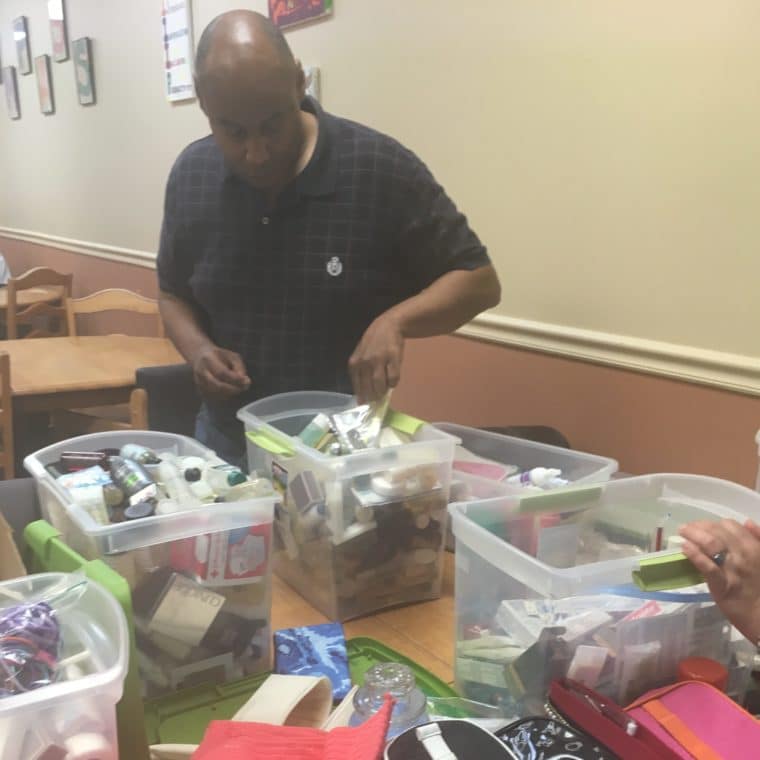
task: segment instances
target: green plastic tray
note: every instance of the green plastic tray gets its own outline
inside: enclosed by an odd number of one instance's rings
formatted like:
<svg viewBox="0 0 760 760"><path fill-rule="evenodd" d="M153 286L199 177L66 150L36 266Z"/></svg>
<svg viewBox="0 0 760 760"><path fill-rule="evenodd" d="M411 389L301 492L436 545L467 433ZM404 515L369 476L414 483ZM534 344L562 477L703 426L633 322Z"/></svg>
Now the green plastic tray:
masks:
<svg viewBox="0 0 760 760"><path fill-rule="evenodd" d="M145 702L145 721L148 743L200 743L209 721L230 719L264 681L269 674L259 674L233 683L217 686L201 686L180 691L173 695ZM352 683L362 683L366 671L375 664L386 662L399 662L408 665L415 675L418 685L428 697L457 698L458 694L444 682L403 655L370 638L358 637L347 640L347 650Z"/></svg>

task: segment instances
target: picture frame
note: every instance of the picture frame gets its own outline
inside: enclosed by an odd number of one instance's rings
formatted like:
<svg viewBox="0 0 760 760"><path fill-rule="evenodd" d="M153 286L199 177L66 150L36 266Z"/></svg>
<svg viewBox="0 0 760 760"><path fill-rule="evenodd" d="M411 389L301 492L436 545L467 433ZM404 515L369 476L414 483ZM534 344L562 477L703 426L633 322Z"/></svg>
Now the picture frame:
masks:
<svg viewBox="0 0 760 760"><path fill-rule="evenodd" d="M284 29L332 15L333 11L333 0L268 0L269 19L280 29Z"/></svg>
<svg viewBox="0 0 760 760"><path fill-rule="evenodd" d="M19 74L26 75L32 73L32 65L29 38L27 16L21 16L14 19L13 24L13 38L16 44L18 71Z"/></svg>
<svg viewBox="0 0 760 760"><path fill-rule="evenodd" d="M21 118L18 89L16 67L10 66L3 68L2 75L8 113L10 119L17 120Z"/></svg>
<svg viewBox="0 0 760 760"><path fill-rule="evenodd" d="M69 59L69 47L68 40L65 7L65 0L48 0L48 15L50 24L52 47L52 58L57 62L62 62Z"/></svg>
<svg viewBox="0 0 760 760"><path fill-rule="evenodd" d="M52 82L51 67L51 57L47 54L38 56L34 58L34 66L36 74L39 100L41 112L46 115L55 114L55 106Z"/></svg>
<svg viewBox="0 0 760 760"><path fill-rule="evenodd" d="M94 105L96 100L92 46L91 37L82 37L71 42L77 91L79 103L83 106Z"/></svg>

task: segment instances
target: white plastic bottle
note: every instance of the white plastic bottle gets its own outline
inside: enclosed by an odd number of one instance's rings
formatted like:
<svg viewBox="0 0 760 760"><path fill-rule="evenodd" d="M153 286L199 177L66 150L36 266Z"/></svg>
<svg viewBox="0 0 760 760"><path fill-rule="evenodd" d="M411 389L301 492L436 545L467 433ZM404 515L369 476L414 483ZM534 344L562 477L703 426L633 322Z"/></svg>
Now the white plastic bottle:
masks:
<svg viewBox="0 0 760 760"><path fill-rule="evenodd" d="M559 487L567 484L569 482L561 477L561 469L552 468L536 467L531 469L507 478L506 482L514 485L527 486L532 486L545 489Z"/></svg>
<svg viewBox="0 0 760 760"><path fill-rule="evenodd" d="M190 489L187 483L180 473L179 469L172 460L167 458L162 460L158 468L158 473L159 479L170 499L174 502L182 509L190 509L200 506L200 502Z"/></svg>
<svg viewBox="0 0 760 760"><path fill-rule="evenodd" d="M220 497L225 497L234 487L246 482L247 478L246 474L237 467L222 460L214 455L213 457L209 457L203 468L202 478L215 494Z"/></svg>

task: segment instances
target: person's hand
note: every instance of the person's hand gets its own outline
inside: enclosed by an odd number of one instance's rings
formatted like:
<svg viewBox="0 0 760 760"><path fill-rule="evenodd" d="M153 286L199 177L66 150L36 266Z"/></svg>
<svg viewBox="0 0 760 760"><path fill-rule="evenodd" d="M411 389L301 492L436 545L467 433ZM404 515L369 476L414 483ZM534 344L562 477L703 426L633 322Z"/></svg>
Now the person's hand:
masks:
<svg viewBox="0 0 760 760"><path fill-rule="evenodd" d="M374 320L365 332L349 360L348 365L354 392L360 404L371 402L383 397L389 388L395 387L399 383L404 346L404 338L399 325L391 315L385 314Z"/></svg>
<svg viewBox="0 0 760 760"><path fill-rule="evenodd" d="M683 546L683 552L703 575L717 604L731 623L756 645L760 637L760 527L749 519L743 526L734 520L724 519L718 522L697 521L681 527L679 533L686 541ZM715 558L719 559L724 558L721 564L716 563Z"/></svg>
<svg viewBox="0 0 760 760"><path fill-rule="evenodd" d="M195 381L202 395L212 398L225 399L236 395L247 389L252 384L240 355L232 351L213 345L209 345L200 350L194 358L192 364Z"/></svg>

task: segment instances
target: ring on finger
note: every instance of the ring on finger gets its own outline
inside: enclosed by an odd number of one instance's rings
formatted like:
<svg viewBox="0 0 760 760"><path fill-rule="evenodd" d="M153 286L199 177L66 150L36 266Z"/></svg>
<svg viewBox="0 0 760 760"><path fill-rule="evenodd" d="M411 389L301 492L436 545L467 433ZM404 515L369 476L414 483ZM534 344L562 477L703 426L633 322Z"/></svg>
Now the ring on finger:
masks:
<svg viewBox="0 0 760 760"><path fill-rule="evenodd" d="M722 567L725 563L728 552L729 551L725 549L716 553L711 556L712 561L719 567Z"/></svg>

